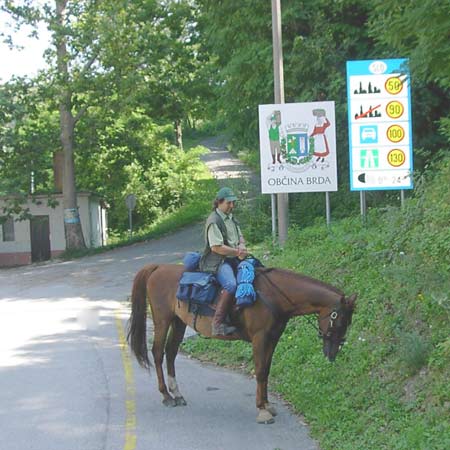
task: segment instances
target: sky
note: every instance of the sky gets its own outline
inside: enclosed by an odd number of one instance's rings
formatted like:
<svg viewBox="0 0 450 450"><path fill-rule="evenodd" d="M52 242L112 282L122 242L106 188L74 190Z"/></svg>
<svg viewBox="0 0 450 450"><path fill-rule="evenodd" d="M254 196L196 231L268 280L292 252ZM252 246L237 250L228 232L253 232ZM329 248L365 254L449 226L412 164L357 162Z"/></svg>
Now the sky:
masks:
<svg viewBox="0 0 450 450"><path fill-rule="evenodd" d="M13 75L22 76L27 75L32 76L36 74L38 70L45 67L45 62L43 58L43 53L48 46L49 38L49 33L43 25L38 31L40 39L26 37L32 28L23 29L18 32L13 33L13 42L24 47L24 50L10 50L7 44L3 43L0 38L0 82L7 82ZM8 16L4 13L0 11L0 28L2 32L10 33L12 29L8 27Z"/></svg>

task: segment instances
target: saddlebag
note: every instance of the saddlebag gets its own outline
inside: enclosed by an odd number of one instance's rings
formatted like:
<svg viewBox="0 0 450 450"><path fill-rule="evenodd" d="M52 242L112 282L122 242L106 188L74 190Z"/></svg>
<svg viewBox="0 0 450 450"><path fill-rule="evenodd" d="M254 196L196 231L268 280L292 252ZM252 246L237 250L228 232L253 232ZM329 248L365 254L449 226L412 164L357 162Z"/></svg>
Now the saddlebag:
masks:
<svg viewBox="0 0 450 450"><path fill-rule="evenodd" d="M194 302L204 304L211 304L214 300L216 296L218 286L214 274L202 272L184 272L180 280L176 296L180 300L188 302Z"/></svg>

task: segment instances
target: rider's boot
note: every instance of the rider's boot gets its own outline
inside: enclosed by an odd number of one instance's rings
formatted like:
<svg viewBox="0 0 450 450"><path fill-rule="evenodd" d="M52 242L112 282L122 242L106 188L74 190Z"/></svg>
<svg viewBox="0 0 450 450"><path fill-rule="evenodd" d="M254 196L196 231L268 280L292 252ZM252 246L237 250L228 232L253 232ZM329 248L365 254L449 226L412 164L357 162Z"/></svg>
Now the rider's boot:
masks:
<svg viewBox="0 0 450 450"><path fill-rule="evenodd" d="M230 293L224 289L221 291L219 299L216 308L215 314L212 321L212 336L224 336L232 334L236 331L236 328L225 323L225 319L228 312L233 302L234 294Z"/></svg>

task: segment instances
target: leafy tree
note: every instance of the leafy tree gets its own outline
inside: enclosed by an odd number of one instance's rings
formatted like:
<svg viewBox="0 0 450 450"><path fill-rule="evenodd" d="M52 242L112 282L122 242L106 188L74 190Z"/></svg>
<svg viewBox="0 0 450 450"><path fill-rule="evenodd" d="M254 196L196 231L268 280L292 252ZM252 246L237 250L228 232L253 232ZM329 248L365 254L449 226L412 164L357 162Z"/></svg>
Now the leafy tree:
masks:
<svg viewBox="0 0 450 450"><path fill-rule="evenodd" d="M149 224L164 213L182 205L188 198L192 190L197 168L198 152L186 152L169 143L166 135L172 133L170 124L163 126L157 125L140 107L111 117L105 114L101 108L93 108L80 126L77 145L76 163L79 171L78 182L86 188L95 190L107 199L110 209L108 220L111 228L118 230L127 228L127 213L124 201L127 194L134 193L137 198L134 224L138 227Z"/></svg>
<svg viewBox="0 0 450 450"><path fill-rule="evenodd" d="M27 0L21 2L2 0L2 9L10 13L17 26L44 21L52 33L52 44L46 53L50 69L41 76L40 83L49 111L59 111L59 131L55 128L54 115L50 112L46 126L61 137L60 144L65 156L64 183L64 209L73 217L65 223L67 249L85 246L81 228L77 221L76 186L103 192L109 196L110 203L119 205L113 184L126 188L131 176L130 164L137 164L143 174L151 168L153 173L158 173L156 168L161 161L171 161L175 171L183 169L183 155L177 153L178 163L168 156L176 154L166 143L167 132L157 132L155 121L162 125L169 121L175 124L181 146L181 121L202 111L201 94L207 84L202 81L207 60L196 42L198 34L195 28L195 5L191 0L173 1L121 0L114 2L91 0L76 1L60 0L37 3ZM172 196L179 199L173 202L167 198L168 193L152 196L156 208L169 208L181 200L175 188ZM19 162L20 148L13 146L10 168ZM25 133L24 146L31 153L31 133ZM35 99L29 95L27 107L36 108ZM155 182L154 188L164 191L165 185ZM112 223L121 223L114 211ZM49 152L59 150L54 145L47 147ZM47 151L47 170L52 156ZM75 163L79 174L75 183ZM180 188L186 188L186 183L180 182ZM142 178L145 188L150 185ZM147 214L144 218L155 217Z"/></svg>
<svg viewBox="0 0 450 450"><path fill-rule="evenodd" d="M101 49L99 40L92 39L92 30L96 20L105 17L98 8L103 3L94 1L76 2L70 2L66 0L57 0L53 3L45 2L41 8L31 1L17 2L5 0L2 4L2 10L9 12L19 27L22 23L34 25L37 21L46 21L53 38L52 47L47 54L51 67L50 73L54 87L56 104L59 112L61 146L64 152L64 167L63 190L64 202L66 249L86 247L80 223L76 197L74 162L74 137L76 124L85 113L89 105L83 101L86 97L82 87L91 74Z"/></svg>
<svg viewBox="0 0 450 450"><path fill-rule="evenodd" d="M52 190L51 155L57 141L57 116L48 110L48 104L43 98L39 84L34 81L26 79L16 79L0 86L0 174L0 191L3 195L9 193L26 195L30 192L35 193L47 192Z"/></svg>
<svg viewBox="0 0 450 450"><path fill-rule="evenodd" d="M393 0L374 0L369 24L370 28L370 34L380 43L388 49L393 49L403 55L411 57L411 67L415 75L424 81L435 83L444 89L450 89L450 3L446 1L424 0L417 2L413 0L404 0L400 2Z"/></svg>
<svg viewBox="0 0 450 450"><path fill-rule="evenodd" d="M159 123L173 123L177 145L182 149L182 122L188 122L191 117L201 117L204 113L205 108L204 103L211 98L211 90L209 86L209 61L208 56L199 43L200 36L197 24L198 8L193 0L185 0L177 1L165 0L156 3L154 9L148 11L145 23L140 22L138 15L130 18L140 25L139 34L140 38L136 37L136 65L135 78L139 88L134 90L137 95L130 98L134 103L139 105ZM145 40L141 39L143 35L147 36ZM141 14L139 10L135 14Z"/></svg>
<svg viewBox="0 0 450 450"><path fill-rule="evenodd" d="M450 109L448 88L449 82L450 3L429 0L419 3L410 0L365 2L361 0L344 0L333 2L325 0L305 0L301 2L287 0L282 2L282 32L285 78L285 97L287 102L328 100L335 100L336 106L338 161L343 180L348 169L346 67L346 60L410 57L412 74L414 137L415 146L427 148L434 153L445 144L442 134L450 135L450 123L448 117ZM258 137L257 104L273 103L273 82L271 20L270 2L244 0L240 3L199 0L202 11L200 22L206 45L217 68L215 80L219 100L216 109L225 119L232 136L240 145L255 148ZM417 157L415 166L421 168L426 162Z"/></svg>
<svg viewBox="0 0 450 450"><path fill-rule="evenodd" d="M225 122L234 139L245 145L256 143L257 135L257 104L273 102L273 77L272 54L271 9L270 2L262 0L252 1L245 0L238 3L234 2L218 2L211 0L198 0L202 12L199 18L199 25L202 35L202 42L207 51L211 54L216 70L212 81L218 98L217 103L210 108L210 114L213 118L218 113L222 115Z"/></svg>
<svg viewBox="0 0 450 450"><path fill-rule="evenodd" d="M301 3L287 0L282 3L282 33L285 79L285 102L317 101L335 99L337 108L339 161L347 168L347 143L345 65L347 59L361 59L373 55L373 42L364 28L368 15L368 5L360 0L346 0L338 2L331 2L324 0L306 0ZM215 2L208 0L200 0L203 10L201 25L206 32L208 50L216 56L215 62L218 67L217 82L219 99L218 110L223 113L233 137L253 149L257 140L258 120L257 105L273 102L273 72L271 16L270 1L243 1L239 5L232 2Z"/></svg>

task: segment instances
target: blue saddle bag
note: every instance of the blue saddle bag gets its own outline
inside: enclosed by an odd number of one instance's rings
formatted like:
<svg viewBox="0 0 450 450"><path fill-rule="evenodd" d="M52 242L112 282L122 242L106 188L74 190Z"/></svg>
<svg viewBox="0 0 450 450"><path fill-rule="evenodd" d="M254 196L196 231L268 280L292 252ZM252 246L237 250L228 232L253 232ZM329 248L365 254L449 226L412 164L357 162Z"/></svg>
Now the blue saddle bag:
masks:
<svg viewBox="0 0 450 450"><path fill-rule="evenodd" d="M199 267L199 263L201 258L201 254L198 252L187 252L184 256L183 260L183 264L185 268L186 271L191 272L197 271Z"/></svg>
<svg viewBox="0 0 450 450"><path fill-rule="evenodd" d="M179 300L189 302L191 301L204 304L209 304L213 302L217 293L217 284L216 279L213 274L204 272L184 272L180 280L176 295Z"/></svg>

